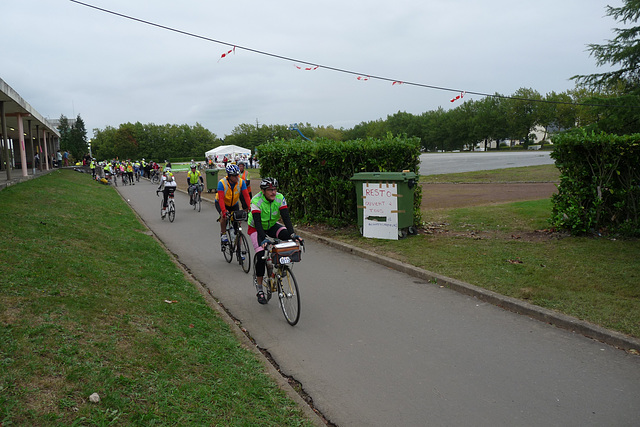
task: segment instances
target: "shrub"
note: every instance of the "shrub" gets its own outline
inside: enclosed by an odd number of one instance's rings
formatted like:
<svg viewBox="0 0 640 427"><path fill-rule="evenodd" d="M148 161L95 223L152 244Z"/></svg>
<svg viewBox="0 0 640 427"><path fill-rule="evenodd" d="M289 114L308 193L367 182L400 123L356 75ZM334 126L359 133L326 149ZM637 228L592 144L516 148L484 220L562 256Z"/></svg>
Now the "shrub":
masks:
<svg viewBox="0 0 640 427"><path fill-rule="evenodd" d="M556 227L567 230L574 234L602 232L631 236L640 236L640 226L638 214L640 205L640 134L621 136L577 130L573 132L559 135L554 139L555 147L551 155L561 172L558 194L552 197L553 205L551 224Z"/></svg>
<svg viewBox="0 0 640 427"><path fill-rule="evenodd" d="M280 191L285 195L293 217L306 222L321 222L333 225L346 225L355 223L357 219L355 185L350 179L357 172L393 172L408 170L418 175L419 167L420 142L418 138L404 138L387 136L384 140L370 138L363 140L339 141L324 139L305 141L300 138L291 140L279 140L261 145L257 148L261 169L261 176L271 176L277 178L280 184ZM414 223L420 223L420 211L421 193L418 185L414 198Z"/></svg>

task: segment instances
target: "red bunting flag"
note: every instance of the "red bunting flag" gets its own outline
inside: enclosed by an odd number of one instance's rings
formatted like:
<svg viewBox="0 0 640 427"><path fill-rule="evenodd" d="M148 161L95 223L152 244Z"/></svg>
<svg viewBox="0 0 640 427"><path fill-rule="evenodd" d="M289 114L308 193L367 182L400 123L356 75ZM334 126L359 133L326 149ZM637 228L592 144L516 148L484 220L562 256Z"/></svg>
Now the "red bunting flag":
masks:
<svg viewBox="0 0 640 427"><path fill-rule="evenodd" d="M359 76L358 75L357 80L363 81L367 81L371 78L367 76L368 77Z"/></svg>
<svg viewBox="0 0 640 427"><path fill-rule="evenodd" d="M401 81L394 81L392 84L392 86L397 84L400 85L404 83Z"/></svg>
<svg viewBox="0 0 640 427"><path fill-rule="evenodd" d="M466 93L466 91L464 91L459 94L461 95L458 95L450 100L450 102L454 102L459 99L462 99Z"/></svg>
<svg viewBox="0 0 640 427"><path fill-rule="evenodd" d="M310 71L315 70L319 68L319 66L309 67L304 68L297 65L295 65L296 68L301 70Z"/></svg>
<svg viewBox="0 0 640 427"><path fill-rule="evenodd" d="M234 45L233 49L230 50L225 53L223 53L218 61L219 63L220 59L222 59L229 55L229 54L234 53L235 55L235 51L236 47Z"/></svg>

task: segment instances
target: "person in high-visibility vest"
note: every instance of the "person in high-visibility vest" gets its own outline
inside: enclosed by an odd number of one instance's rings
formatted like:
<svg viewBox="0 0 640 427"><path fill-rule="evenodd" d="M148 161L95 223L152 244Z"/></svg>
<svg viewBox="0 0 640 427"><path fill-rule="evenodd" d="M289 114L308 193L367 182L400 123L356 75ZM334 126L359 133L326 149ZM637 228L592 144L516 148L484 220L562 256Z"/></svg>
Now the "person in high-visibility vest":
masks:
<svg viewBox="0 0 640 427"><path fill-rule="evenodd" d="M238 163L238 167L240 172L240 178L245 182L247 189L248 190L250 199L254 196L252 196L251 184L248 170L246 168L245 170L246 164L243 160Z"/></svg>
<svg viewBox="0 0 640 427"><path fill-rule="evenodd" d="M134 168L130 160L127 164L126 167L126 171L128 179L130 184L135 185L133 178L134 174Z"/></svg>
<svg viewBox="0 0 640 427"><path fill-rule="evenodd" d="M215 202L215 206L220 214L221 236L221 242L227 243L226 228L226 223L229 212L239 210L239 202L241 202L244 210L248 211L250 206L250 198L244 181L239 176L240 172L238 166L229 163L226 167L227 176L219 180L217 190Z"/></svg>
<svg viewBox="0 0 640 427"><path fill-rule="evenodd" d="M197 168L196 164L191 164L190 170L187 174L188 191L190 198L190 204L192 205L194 204L193 195L195 191L195 188L199 181L203 186L204 182L201 173Z"/></svg>

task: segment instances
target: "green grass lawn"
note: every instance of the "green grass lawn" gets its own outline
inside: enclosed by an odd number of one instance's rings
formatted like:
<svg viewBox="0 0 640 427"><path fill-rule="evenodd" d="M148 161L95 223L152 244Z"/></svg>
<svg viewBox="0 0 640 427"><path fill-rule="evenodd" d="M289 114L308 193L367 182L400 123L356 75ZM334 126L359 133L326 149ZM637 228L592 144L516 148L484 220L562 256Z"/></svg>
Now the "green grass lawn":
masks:
<svg viewBox="0 0 640 427"><path fill-rule="evenodd" d="M162 247L144 228L113 188L91 181L90 176L63 169L0 191L0 344L0 425L311 425L296 406L266 373L265 368L251 351L243 347L226 324L176 266ZM100 403L90 403L89 396L98 392Z"/></svg>

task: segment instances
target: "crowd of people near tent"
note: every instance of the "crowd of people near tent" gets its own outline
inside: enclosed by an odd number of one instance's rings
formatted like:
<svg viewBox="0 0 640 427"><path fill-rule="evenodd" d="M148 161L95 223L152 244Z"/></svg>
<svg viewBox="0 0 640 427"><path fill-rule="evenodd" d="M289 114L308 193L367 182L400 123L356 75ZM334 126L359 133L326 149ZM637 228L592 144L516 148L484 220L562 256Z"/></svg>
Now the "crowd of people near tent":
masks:
<svg viewBox="0 0 640 427"><path fill-rule="evenodd" d="M240 154L236 154L235 156L218 155L207 157L207 163L209 168L225 168L229 164L237 164L243 163L246 167L251 168L258 168L258 161L255 155Z"/></svg>

